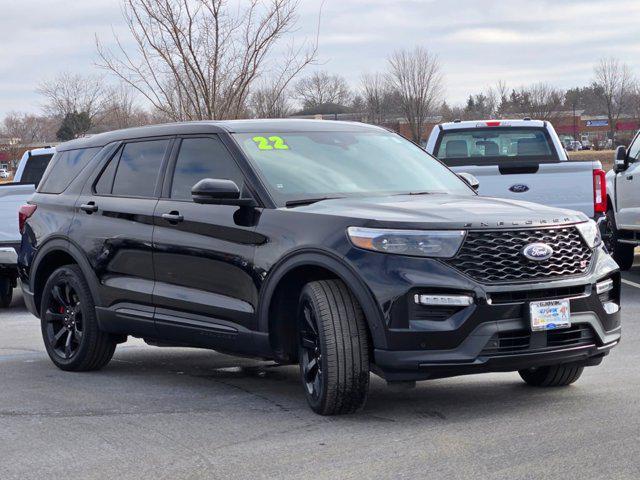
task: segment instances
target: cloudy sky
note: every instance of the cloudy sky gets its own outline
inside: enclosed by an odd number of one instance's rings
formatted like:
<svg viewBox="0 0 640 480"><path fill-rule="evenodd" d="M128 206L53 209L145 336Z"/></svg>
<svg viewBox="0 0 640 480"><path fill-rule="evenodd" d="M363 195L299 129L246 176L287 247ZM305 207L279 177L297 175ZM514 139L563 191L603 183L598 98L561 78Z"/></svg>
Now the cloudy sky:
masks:
<svg viewBox="0 0 640 480"><path fill-rule="evenodd" d="M593 65L599 57L615 55L626 62L640 75L640 1L636 0L364 0L325 0L321 19L318 68L342 74L356 87L362 72L384 70L387 55L395 49L421 44L439 55L445 76L447 99L452 103L461 103L469 93L481 90L503 79L511 87L543 81L562 87L587 84L592 76ZM0 0L0 116L12 110L37 112L42 101L35 91L39 82L62 71L101 73L96 66L95 35L109 45L114 31L126 40L127 34L122 18L120 0ZM296 38L313 37L321 0L301 0L300 20Z"/></svg>

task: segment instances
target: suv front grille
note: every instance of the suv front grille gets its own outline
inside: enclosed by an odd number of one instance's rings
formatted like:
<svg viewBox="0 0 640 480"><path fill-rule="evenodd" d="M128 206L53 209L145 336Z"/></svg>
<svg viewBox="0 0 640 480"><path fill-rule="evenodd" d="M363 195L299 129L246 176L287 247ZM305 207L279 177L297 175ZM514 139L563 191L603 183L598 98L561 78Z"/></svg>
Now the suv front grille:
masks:
<svg viewBox="0 0 640 480"><path fill-rule="evenodd" d="M449 263L462 272L482 283L494 283L542 280L556 277L581 275L587 272L592 256L592 252L582 239L576 228L571 226L554 228L494 231L469 231L459 252ZM525 246L539 242L548 244L553 250L553 254L548 260L534 261L526 259L521 253Z"/></svg>

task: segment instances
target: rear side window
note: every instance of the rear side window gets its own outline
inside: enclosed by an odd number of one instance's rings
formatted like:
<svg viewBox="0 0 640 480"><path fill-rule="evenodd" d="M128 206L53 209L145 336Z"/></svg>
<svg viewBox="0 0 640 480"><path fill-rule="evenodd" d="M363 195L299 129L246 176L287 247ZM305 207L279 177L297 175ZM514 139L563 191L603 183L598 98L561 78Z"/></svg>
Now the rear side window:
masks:
<svg viewBox="0 0 640 480"><path fill-rule="evenodd" d="M545 129L539 128L519 128L497 127L495 128L482 128L459 130L444 130L441 135L436 153L437 157L449 165L490 164L500 163L506 160L532 160L540 162L552 162L558 160L550 138Z"/></svg>
<svg viewBox="0 0 640 480"><path fill-rule="evenodd" d="M111 191L113 195L125 196L146 197L154 196L156 184L164 156L170 140L154 140L126 144L121 151Z"/></svg>
<svg viewBox="0 0 640 480"><path fill-rule="evenodd" d="M63 192L84 168L101 148L95 147L96 148L79 149L59 152L55 155L38 191L44 193L58 194ZM31 157L27 164L24 173L26 174L31 162L35 157ZM39 170L42 166L38 165L35 170Z"/></svg>
<svg viewBox="0 0 640 480"><path fill-rule="evenodd" d="M21 183L29 183L34 184L37 188L48 166L53 155L33 155L28 158L20 180Z"/></svg>
<svg viewBox="0 0 640 480"><path fill-rule="evenodd" d="M171 190L171 198L181 200L192 200L191 191L193 186L199 181L206 178L233 180L242 192L243 185L243 175L234 160L219 139L206 137L208 138L192 138L182 140L180 150L176 162Z"/></svg>

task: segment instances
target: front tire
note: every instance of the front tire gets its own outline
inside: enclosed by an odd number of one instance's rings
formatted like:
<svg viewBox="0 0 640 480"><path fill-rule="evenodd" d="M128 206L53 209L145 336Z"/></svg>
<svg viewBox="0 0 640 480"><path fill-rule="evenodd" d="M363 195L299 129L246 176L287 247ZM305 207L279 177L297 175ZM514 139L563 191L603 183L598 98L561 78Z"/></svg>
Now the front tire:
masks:
<svg viewBox="0 0 640 480"><path fill-rule="evenodd" d="M520 376L528 385L538 387L558 387L567 386L573 383L579 379L584 369L583 365L569 364L532 368L519 371Z"/></svg>
<svg viewBox="0 0 640 480"><path fill-rule="evenodd" d="M111 360L117 344L116 340L109 334L100 330L98 326L94 302L88 285L78 265L69 265L56 269L46 282L42 294L40 314L42 334L47 352L55 365L62 370L71 371L88 371L101 369Z"/></svg>
<svg viewBox="0 0 640 480"><path fill-rule="evenodd" d="M11 304L13 296L13 283L10 278L6 277L0 277L0 308L8 308Z"/></svg>
<svg viewBox="0 0 640 480"><path fill-rule="evenodd" d="M631 244L622 243L619 241L620 237L615 220L613 210L609 209L606 214L606 218L602 235L604 244L607 250L618 264L622 270L628 270L633 267L635 245Z"/></svg>
<svg viewBox="0 0 640 480"><path fill-rule="evenodd" d="M304 288L300 297L298 312L299 351L300 373L307 400L312 410L321 415L352 414L362 408L366 400L369 384L369 363L367 330L363 313L356 299L346 285L341 280L325 280L308 283Z"/></svg>

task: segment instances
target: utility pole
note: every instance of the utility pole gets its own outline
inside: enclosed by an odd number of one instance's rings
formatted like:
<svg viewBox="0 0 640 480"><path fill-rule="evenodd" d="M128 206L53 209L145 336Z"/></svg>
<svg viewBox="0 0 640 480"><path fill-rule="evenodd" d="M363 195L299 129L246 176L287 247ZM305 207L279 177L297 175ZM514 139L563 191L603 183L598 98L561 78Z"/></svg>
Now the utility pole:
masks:
<svg viewBox="0 0 640 480"><path fill-rule="evenodd" d="M577 130L576 111L576 104L574 99L573 106L573 126L574 140L577 140Z"/></svg>

